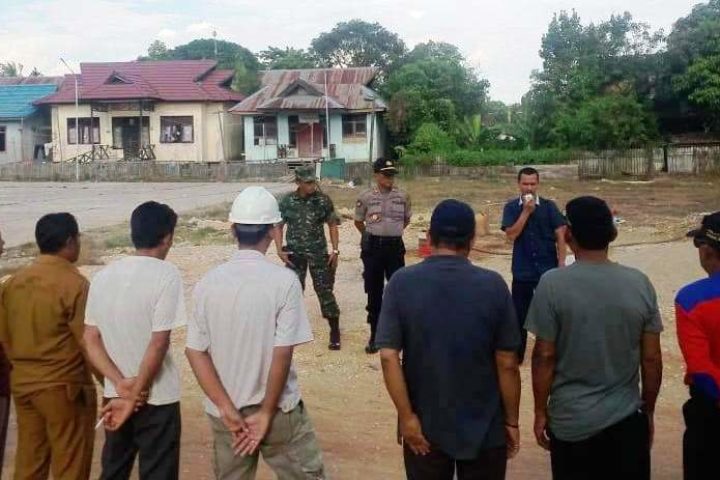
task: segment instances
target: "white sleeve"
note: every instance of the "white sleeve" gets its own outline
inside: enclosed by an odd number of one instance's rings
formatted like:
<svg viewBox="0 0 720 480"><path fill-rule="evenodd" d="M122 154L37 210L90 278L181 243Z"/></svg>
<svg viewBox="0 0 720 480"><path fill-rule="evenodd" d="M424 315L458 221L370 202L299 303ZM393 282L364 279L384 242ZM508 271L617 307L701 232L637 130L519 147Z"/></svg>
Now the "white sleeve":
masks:
<svg viewBox="0 0 720 480"><path fill-rule="evenodd" d="M91 282L88 294L88 296L85 308L85 316L84 321L85 325L97 327L98 311L98 295L102 295L104 293L97 289L97 282Z"/></svg>
<svg viewBox="0 0 720 480"><path fill-rule="evenodd" d="M152 332L158 332L166 331L186 325L187 321L182 279L179 272L175 270L169 277L162 289L153 315L152 324Z"/></svg>
<svg viewBox="0 0 720 480"><path fill-rule="evenodd" d="M302 289L297 278L293 278L293 280L278 313L276 321L275 347L288 346L293 346L309 342L313 340L313 336L304 302Z"/></svg>
<svg viewBox="0 0 720 480"><path fill-rule="evenodd" d="M207 326L207 322L204 310L204 301L201 291L201 284L198 284L193 293L193 313L189 319L186 338L186 346L191 349L197 351L204 352L208 350L210 346L210 337Z"/></svg>

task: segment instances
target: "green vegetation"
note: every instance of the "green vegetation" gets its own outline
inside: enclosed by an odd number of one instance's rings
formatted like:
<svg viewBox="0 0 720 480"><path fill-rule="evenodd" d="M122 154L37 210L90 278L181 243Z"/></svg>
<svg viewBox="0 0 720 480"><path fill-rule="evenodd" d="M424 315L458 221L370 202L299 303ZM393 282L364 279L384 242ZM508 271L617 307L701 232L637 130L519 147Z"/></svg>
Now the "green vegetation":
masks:
<svg viewBox="0 0 720 480"><path fill-rule="evenodd" d="M569 149L593 150L640 147L677 133L679 123L684 132L720 132L720 0L711 0L698 6L674 24L671 32L655 31L626 12L597 23L583 23L576 11L555 13L539 43L543 67L531 74L532 86L519 104L509 105L488 98L489 84L455 45L433 40L409 49L398 35L379 24L356 20L341 23L315 37L307 49L270 47L256 55L236 43L203 38L171 49L158 40L151 45L145 59L184 59L217 58L221 68L234 68L238 75L233 87L249 95L257 86L258 73L265 68L296 68L373 66L380 71L373 87L380 92L389 107L384 119L390 133L391 148L408 164L430 163L439 159L453 165L562 162L570 159Z"/></svg>

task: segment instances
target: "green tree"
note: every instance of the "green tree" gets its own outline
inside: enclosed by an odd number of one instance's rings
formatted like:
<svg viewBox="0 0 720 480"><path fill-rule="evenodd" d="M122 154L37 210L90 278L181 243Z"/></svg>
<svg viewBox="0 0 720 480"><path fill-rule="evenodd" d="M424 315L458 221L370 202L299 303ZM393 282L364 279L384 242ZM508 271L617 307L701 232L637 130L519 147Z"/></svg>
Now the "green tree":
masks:
<svg viewBox="0 0 720 480"><path fill-rule="evenodd" d="M425 43L417 44L403 59L404 64L431 59L442 59L456 62L460 64L465 63L465 59L457 46L444 42L436 42L431 40Z"/></svg>
<svg viewBox="0 0 720 480"><path fill-rule="evenodd" d="M577 147L598 150L616 148L627 148L642 145L651 140L657 138L657 128L654 117L647 107L631 94L609 94L589 99L580 104L578 108L572 109L567 108L559 113L554 129L555 134L561 147Z"/></svg>
<svg viewBox="0 0 720 480"><path fill-rule="evenodd" d="M406 63L391 73L382 87L382 92L390 101L387 118L389 127L394 140L401 144L407 144L414 136L419 127L425 123L434 123L448 133L455 133L459 122L465 117L479 114L486 99L489 82L479 77L474 69L468 67L456 48L448 44L425 44L419 48L414 49L414 61Z"/></svg>
<svg viewBox="0 0 720 480"><path fill-rule="evenodd" d="M711 0L707 3L695 6L690 14L678 20L674 25L672 30L667 39L667 61L672 73L683 73L696 59L715 55L720 53L720 0Z"/></svg>
<svg viewBox="0 0 720 480"><path fill-rule="evenodd" d="M716 128L720 127L720 55L712 55L714 56L703 57L696 60L689 66L685 72L674 79L674 84L678 92L686 93L689 100L693 103L707 112L710 118L710 128Z"/></svg>
<svg viewBox="0 0 720 480"><path fill-rule="evenodd" d="M197 39L188 43L163 52L162 47L158 41L153 42L148 50L149 56L138 58L142 60L153 60L152 55L163 55L166 60L191 60L212 59L218 61L218 69L235 69L235 78L232 86L235 90L245 93L249 93L255 90L259 85L259 73L261 66L255 55L249 50L235 43L223 40L207 39Z"/></svg>
<svg viewBox="0 0 720 480"><path fill-rule="evenodd" d="M148 48L147 60L165 60L169 59L169 50L166 44L160 40L156 40L152 42Z"/></svg>
<svg viewBox="0 0 720 480"><path fill-rule="evenodd" d="M15 62L7 61L9 62L0 62L0 77L17 77L22 76L23 65Z"/></svg>
<svg viewBox="0 0 720 480"><path fill-rule="evenodd" d="M317 67L317 61L312 54L303 49L297 49L290 47L282 48L272 47L268 47L268 49L260 52L258 56L264 68L269 69L308 69Z"/></svg>
<svg viewBox="0 0 720 480"><path fill-rule="evenodd" d="M381 77L387 74L395 63L399 61L405 54L407 50L404 43L397 34L390 31L378 23L370 23L357 19L346 22L340 22L329 32L322 33L311 42L312 52L319 60L320 64L338 67L360 67L374 66L379 68L381 72Z"/></svg>
<svg viewBox="0 0 720 480"><path fill-rule="evenodd" d="M659 95L664 117L671 119L682 119L684 123L689 123L687 119L695 119L695 127L707 130L720 130L720 115L716 98L720 82L720 73L718 69L718 58L720 58L720 0L713 0L696 6L689 15L678 20L675 24L667 40L667 52L665 60L667 71L663 78L663 88Z"/></svg>
<svg viewBox="0 0 720 480"><path fill-rule="evenodd" d="M662 31L652 32L647 24L634 21L630 14L614 15L607 21L596 24L583 25L577 13L560 12L554 16L543 39L540 55L543 60L543 70L532 74L533 87L523 100L524 119L529 141L534 146L549 146L567 140L556 136L567 129L559 127L558 122L567 120L581 109L597 105L592 101L608 95L639 97L642 105L649 103L650 98L654 96L661 65L658 53L663 44L664 38ZM606 100L601 100L598 104L605 104Z"/></svg>
<svg viewBox="0 0 720 480"><path fill-rule="evenodd" d="M456 146L454 141L446 131L438 125L434 123L425 123L420 126L415 134L412 143L408 146L408 151L415 154L446 153L455 150Z"/></svg>

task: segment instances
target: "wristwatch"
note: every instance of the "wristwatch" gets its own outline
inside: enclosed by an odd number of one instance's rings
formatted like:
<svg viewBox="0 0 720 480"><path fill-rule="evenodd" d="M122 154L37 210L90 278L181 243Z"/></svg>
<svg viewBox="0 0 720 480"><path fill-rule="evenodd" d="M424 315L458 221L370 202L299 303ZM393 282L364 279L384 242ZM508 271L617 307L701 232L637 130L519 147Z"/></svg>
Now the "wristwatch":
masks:
<svg viewBox="0 0 720 480"><path fill-rule="evenodd" d="M340 253L341 252L337 249L334 249L332 253L336 255L339 255Z"/></svg>

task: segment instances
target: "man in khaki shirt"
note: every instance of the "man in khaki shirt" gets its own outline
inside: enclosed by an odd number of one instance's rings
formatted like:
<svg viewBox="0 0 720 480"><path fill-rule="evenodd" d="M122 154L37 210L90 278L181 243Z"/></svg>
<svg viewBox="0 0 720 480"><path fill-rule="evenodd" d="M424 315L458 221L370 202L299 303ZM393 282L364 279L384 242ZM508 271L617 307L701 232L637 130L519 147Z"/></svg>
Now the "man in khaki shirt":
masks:
<svg viewBox="0 0 720 480"><path fill-rule="evenodd" d="M397 170L393 161L382 159L375 160L374 167L376 184L373 188L362 193L356 203L354 223L362 235L361 254L364 270L363 274L365 291L368 297L366 309L368 313L367 320L371 328L371 334L365 350L369 355L378 351L375 345L375 335L382 304L384 285L397 270L405 266L405 249L402 237L404 230L410 222L411 214L411 205L409 195L395 186L394 181Z"/></svg>
<svg viewBox="0 0 720 480"><path fill-rule="evenodd" d="M6 445L7 433L10 410L10 364L5 353L0 344L0 472L4 464L4 454ZM3 253L5 243L0 233L0 257ZM0 297L4 281L9 277L0 275Z"/></svg>
<svg viewBox="0 0 720 480"><path fill-rule="evenodd" d="M80 480L89 478L92 457L96 412L96 393L83 350L84 313L89 284L73 264L77 261L80 249L79 228L75 219L69 212L45 215L37 223L35 233L40 255L33 264L14 274L3 286L0 299L0 339L12 365L11 388L15 403L18 428L18 441L15 462L15 480L46 480L50 471L55 480Z"/></svg>

